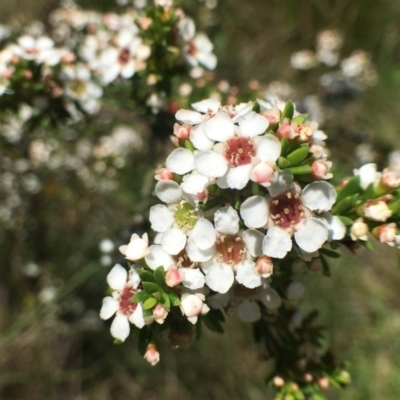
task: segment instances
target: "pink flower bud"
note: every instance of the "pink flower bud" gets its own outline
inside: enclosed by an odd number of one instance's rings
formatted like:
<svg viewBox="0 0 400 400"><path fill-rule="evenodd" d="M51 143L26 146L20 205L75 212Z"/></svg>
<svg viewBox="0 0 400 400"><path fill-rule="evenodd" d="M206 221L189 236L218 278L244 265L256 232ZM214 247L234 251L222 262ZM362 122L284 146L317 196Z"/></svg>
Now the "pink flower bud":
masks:
<svg viewBox="0 0 400 400"><path fill-rule="evenodd" d="M157 364L160 360L160 354L157 348L154 344L149 344L146 350L146 352L144 356L144 359L153 366Z"/></svg>
<svg viewBox="0 0 400 400"><path fill-rule="evenodd" d="M157 303L156 307L154 307L153 311L153 315L156 322L160 324L163 324L168 315L168 313L169 311L161 305Z"/></svg>
<svg viewBox="0 0 400 400"><path fill-rule="evenodd" d="M330 386L328 378L324 377L322 377L318 379L318 384L321 388L326 389Z"/></svg>
<svg viewBox="0 0 400 400"><path fill-rule="evenodd" d="M273 263L271 258L265 255L259 257L256 263L256 270L258 274L265 278L267 278L272 275L273 271Z"/></svg>
<svg viewBox="0 0 400 400"><path fill-rule="evenodd" d="M275 387L282 387L285 383L284 379L283 378L279 376L275 376L273 380L273 383Z"/></svg>
<svg viewBox="0 0 400 400"><path fill-rule="evenodd" d="M171 267L165 274L165 280L166 284L170 287L174 287L177 286L181 283L183 279L183 275L181 271L179 271L179 269Z"/></svg>

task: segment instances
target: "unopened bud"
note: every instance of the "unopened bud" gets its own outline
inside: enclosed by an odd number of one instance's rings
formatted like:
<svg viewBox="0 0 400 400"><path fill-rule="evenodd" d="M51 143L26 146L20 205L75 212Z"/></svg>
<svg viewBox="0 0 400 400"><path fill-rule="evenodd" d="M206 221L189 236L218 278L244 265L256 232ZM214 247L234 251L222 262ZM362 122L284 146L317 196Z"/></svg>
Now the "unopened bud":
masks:
<svg viewBox="0 0 400 400"><path fill-rule="evenodd" d="M147 347L144 357L145 360L153 366L157 364L160 360L160 354L155 344L149 344Z"/></svg>
<svg viewBox="0 0 400 400"><path fill-rule="evenodd" d="M265 278L266 278L270 277L273 273L273 263L271 258L265 255L259 257L256 263L256 270L258 274Z"/></svg>

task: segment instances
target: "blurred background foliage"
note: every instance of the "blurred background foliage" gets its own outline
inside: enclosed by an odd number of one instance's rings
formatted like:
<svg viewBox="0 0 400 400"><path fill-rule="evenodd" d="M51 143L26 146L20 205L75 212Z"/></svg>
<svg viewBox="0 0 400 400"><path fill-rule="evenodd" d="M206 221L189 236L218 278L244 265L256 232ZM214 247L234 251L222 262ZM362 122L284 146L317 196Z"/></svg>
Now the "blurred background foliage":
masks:
<svg viewBox="0 0 400 400"><path fill-rule="evenodd" d="M13 214L12 228L0 227L0 399L14 400L127 399L219 399L257 400L274 397L262 382L269 368L261 351L252 341L250 330L234 319L229 319L224 337L208 332L190 351L162 349L163 357L160 365L152 368L139 357L134 339L115 347L109 332L109 325L98 320L98 313L106 288L105 278L112 262L124 262L117 250L118 246L127 242L131 233L145 231L148 208L155 201L152 197L153 170L170 148L167 141L156 141L148 127L128 109L123 99L118 99L114 111L105 109L88 124L73 128L62 141L65 147L85 129L85 136L98 142L117 125L129 126L137 132L143 145L129 156L118 170L107 162L98 172L107 182L97 181L89 189L70 168L60 172L41 171L43 184L39 191L24 198L24 212ZM389 152L400 148L398 117L400 94L400 2L388 0L248 0L219 0L214 9L205 6L211 2L189 1L178 2L212 38L219 61L215 72L217 80L225 79L243 91L254 78L264 85L279 80L292 84L294 101L314 93L331 105L323 128L329 136L328 144L340 175L361 164L354 154L359 143L368 144L374 155L373 160L383 165ZM398 290L400 280L396 250L376 244L374 253L359 249L356 254L346 250L341 260L333 264L331 278L309 273L301 278L309 288L304 307L319 308L324 323L328 326L329 338L342 360L349 360L354 383L344 391L328 390L330 399L358 400L374 399L397 400L400 396L398 378L400 371L400 311ZM297 71L290 67L291 53L304 49L314 50L316 34L326 28L336 28L344 37L343 55L347 56L357 49L368 51L379 75L378 83L364 91L330 98L317 82L322 70ZM2 0L0 4L0 23L11 25L25 24L35 18L45 22L51 10L58 6L57 0L21 0L14 2ZM109 0L80 0L82 7L109 10L118 8ZM114 250L102 252L98 246L103 239L109 239L116 245ZM111 190L100 189L111 182Z"/></svg>

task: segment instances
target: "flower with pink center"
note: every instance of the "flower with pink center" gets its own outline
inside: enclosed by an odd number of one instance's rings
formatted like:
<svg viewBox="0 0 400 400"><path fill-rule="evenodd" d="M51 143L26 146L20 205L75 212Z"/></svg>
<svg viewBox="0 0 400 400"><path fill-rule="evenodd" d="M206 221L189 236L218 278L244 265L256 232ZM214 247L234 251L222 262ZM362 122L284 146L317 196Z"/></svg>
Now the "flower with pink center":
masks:
<svg viewBox="0 0 400 400"><path fill-rule="evenodd" d="M149 344L147 347L144 357L145 360L152 366L156 365L160 360L160 354L155 344Z"/></svg>
<svg viewBox="0 0 400 400"><path fill-rule="evenodd" d="M301 191L297 185L291 189L276 194L269 201L261 196L252 196L242 203L240 213L246 226L254 229L265 227L268 222L269 228L262 244L263 254L273 258L284 258L292 247L292 235L301 250L311 253L317 250L329 239L330 231L327 220L320 220L320 216L330 210L336 199L336 193L333 187L327 182L312 182Z"/></svg>
<svg viewBox="0 0 400 400"><path fill-rule="evenodd" d="M396 242L396 238L397 228L395 223L388 223L390 224L385 224L378 227L373 230L374 235L381 243L385 243L389 245L390 246L395 246Z"/></svg>
<svg viewBox="0 0 400 400"><path fill-rule="evenodd" d="M110 287L114 290L112 296L108 296L103 299L103 303L100 312L100 318L105 320L111 318L115 313L115 317L111 325L111 335L118 340L123 341L129 336L130 330L129 322L141 329L145 324L142 307L141 303L133 303L131 299L135 293L139 290L140 278L136 271L132 268L128 273L121 265L116 264L107 276L107 281Z"/></svg>
<svg viewBox="0 0 400 400"><path fill-rule="evenodd" d="M262 255L261 246L263 237L262 233L256 230L250 229L244 232L240 231L239 226L239 217L237 213L230 205L217 210L214 217L215 225L218 235L215 246L215 251L212 257L201 264L202 268L206 275L205 281L209 288L216 292L222 293L226 293L234 283L235 277L237 282L248 288L253 288L261 285L261 275L257 272L256 265L252 258Z"/></svg>

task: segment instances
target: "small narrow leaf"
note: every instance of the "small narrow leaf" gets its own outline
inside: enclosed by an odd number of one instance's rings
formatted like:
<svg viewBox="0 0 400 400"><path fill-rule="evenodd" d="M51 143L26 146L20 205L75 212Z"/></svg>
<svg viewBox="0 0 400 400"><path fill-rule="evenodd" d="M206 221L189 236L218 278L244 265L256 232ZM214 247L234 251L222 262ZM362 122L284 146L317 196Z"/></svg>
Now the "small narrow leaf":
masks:
<svg viewBox="0 0 400 400"><path fill-rule="evenodd" d="M294 111L294 107L293 103L289 100L288 100L285 105L284 110L282 114L282 122L285 118L292 119L293 117Z"/></svg>
<svg viewBox="0 0 400 400"><path fill-rule="evenodd" d="M301 175L310 174L312 171L312 167L308 165L299 165L301 166L296 166L287 168L288 170L292 172L293 175Z"/></svg>
<svg viewBox="0 0 400 400"><path fill-rule="evenodd" d="M285 168L291 165L290 161L285 158L281 156L280 156L277 163L279 167L279 168L283 169L281 168Z"/></svg>
<svg viewBox="0 0 400 400"><path fill-rule="evenodd" d="M292 122L299 124L301 124L305 122L308 118L309 115L307 114L300 114L298 115L292 119Z"/></svg>
<svg viewBox="0 0 400 400"><path fill-rule="evenodd" d="M153 273L149 271L143 270L142 271L138 273L140 277L143 282L151 282L155 283L155 279Z"/></svg>
<svg viewBox="0 0 400 400"><path fill-rule="evenodd" d="M337 259L341 257L340 253L338 253L334 251L324 248L320 248L319 251L321 253L328 257Z"/></svg>
<svg viewBox="0 0 400 400"><path fill-rule="evenodd" d="M353 177L347 182L347 183L338 193L337 199L337 203L338 203L343 200L343 199L356 193L361 189L360 184L360 177L361 176L357 175Z"/></svg>
<svg viewBox="0 0 400 400"><path fill-rule="evenodd" d="M138 292L132 297L131 301L137 303L142 302L142 303L146 301L150 296L150 294L143 290Z"/></svg>
<svg viewBox="0 0 400 400"><path fill-rule="evenodd" d="M281 144L281 155L284 157L287 153L289 147L289 143L288 139L284 138L283 139L282 138L280 142Z"/></svg>
<svg viewBox="0 0 400 400"><path fill-rule="evenodd" d="M327 262L324 257L320 256L320 258L322 265L322 269L323 275L330 277L331 276L330 269L330 268Z"/></svg>
<svg viewBox="0 0 400 400"><path fill-rule="evenodd" d="M289 154L286 157L289 162L293 165L298 164L305 159L309 151L309 150L308 146L302 146L300 147Z"/></svg>
<svg viewBox="0 0 400 400"><path fill-rule="evenodd" d="M343 224L347 226L349 226L353 224L355 222L352 219L344 216L338 216L338 217Z"/></svg>
<svg viewBox="0 0 400 400"><path fill-rule="evenodd" d="M158 302L156 298L152 297L149 297L143 304L143 310L149 310L153 308Z"/></svg>
<svg viewBox="0 0 400 400"><path fill-rule="evenodd" d="M156 284L152 282L143 282L143 287L145 291L151 294L155 292L159 292L161 291L159 286Z"/></svg>
<svg viewBox="0 0 400 400"><path fill-rule="evenodd" d="M165 272L163 267L161 266L154 271L154 275L155 281L161 288L165 287Z"/></svg>
<svg viewBox="0 0 400 400"><path fill-rule="evenodd" d="M173 306L180 306L180 300L177 294L176 293L171 291L171 292L168 293L168 295L170 302L172 305Z"/></svg>
<svg viewBox="0 0 400 400"><path fill-rule="evenodd" d="M167 293L162 293L161 296L160 303L163 307L168 308L171 306L170 299Z"/></svg>

